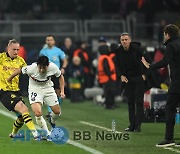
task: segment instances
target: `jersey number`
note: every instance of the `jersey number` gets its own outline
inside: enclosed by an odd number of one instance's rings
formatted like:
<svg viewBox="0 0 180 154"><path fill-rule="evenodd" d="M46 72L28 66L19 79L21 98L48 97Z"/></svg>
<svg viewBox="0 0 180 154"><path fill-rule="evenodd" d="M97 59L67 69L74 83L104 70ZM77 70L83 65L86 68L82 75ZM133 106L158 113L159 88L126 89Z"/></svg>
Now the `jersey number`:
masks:
<svg viewBox="0 0 180 154"><path fill-rule="evenodd" d="M31 95L31 101L35 101L35 99L37 95L37 93L32 92Z"/></svg>

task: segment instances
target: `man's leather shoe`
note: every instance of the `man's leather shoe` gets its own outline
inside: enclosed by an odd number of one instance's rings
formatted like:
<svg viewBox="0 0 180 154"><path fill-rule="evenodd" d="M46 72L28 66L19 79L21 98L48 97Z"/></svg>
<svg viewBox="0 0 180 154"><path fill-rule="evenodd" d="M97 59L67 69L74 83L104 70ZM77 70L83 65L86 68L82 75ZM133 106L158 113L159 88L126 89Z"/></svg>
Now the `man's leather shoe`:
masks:
<svg viewBox="0 0 180 154"><path fill-rule="evenodd" d="M128 128L125 129L125 131L133 132L135 130L133 129L128 127Z"/></svg>

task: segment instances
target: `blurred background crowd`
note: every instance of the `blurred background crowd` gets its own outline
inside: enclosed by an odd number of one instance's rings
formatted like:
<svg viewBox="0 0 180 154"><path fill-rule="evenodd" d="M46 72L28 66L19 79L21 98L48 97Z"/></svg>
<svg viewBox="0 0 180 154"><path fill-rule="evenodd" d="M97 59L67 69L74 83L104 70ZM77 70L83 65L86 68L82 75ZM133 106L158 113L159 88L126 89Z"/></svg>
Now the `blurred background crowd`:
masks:
<svg viewBox="0 0 180 154"><path fill-rule="evenodd" d="M58 19L60 14L66 14L65 16L60 16L65 19L67 14L73 18L80 19L109 18L107 19L114 18L118 19L122 18L126 18L126 16L134 12L139 12L143 13L146 17L146 21L151 22L154 16L155 15L161 12L179 12L180 2L177 0L163 0L159 1L155 0L95 0L97 1L91 0L70 0L68 1L64 0L58 1L60 0L25 0L27 1L21 0L0 0L0 20L15 19L41 19L41 20L45 19L49 19L52 14L54 15L53 19ZM114 14L114 16L111 15Z"/></svg>
<svg viewBox="0 0 180 154"><path fill-rule="evenodd" d="M119 37L121 33L126 31L131 34L132 40L141 42L145 52L148 52L154 61L158 61L162 58L164 49L163 46L163 41L162 30L165 25L169 23L180 25L180 16L179 12L180 4L179 0L113 0L40 0L0 0L0 47L1 51L5 50L8 40L12 38L19 40L22 46L19 54L25 59L28 64L35 62L40 51L45 43L45 37L50 34L54 35L56 42L56 46L62 49L65 53L69 64L65 70L66 88L66 94L72 101L77 102L87 99L85 92L86 88L101 87L97 79L97 58L98 58L101 46L108 46L102 50L107 50L109 55L115 51L119 44ZM168 69L166 68L157 71L153 74L155 81L154 86L159 88L161 83L166 83L168 86ZM116 89L116 96L122 96L123 88L119 82ZM97 98L92 98L98 103L103 103L103 97L100 91ZM27 92L26 88L22 91ZM21 88L25 88L24 84ZM87 94L91 96L91 92Z"/></svg>

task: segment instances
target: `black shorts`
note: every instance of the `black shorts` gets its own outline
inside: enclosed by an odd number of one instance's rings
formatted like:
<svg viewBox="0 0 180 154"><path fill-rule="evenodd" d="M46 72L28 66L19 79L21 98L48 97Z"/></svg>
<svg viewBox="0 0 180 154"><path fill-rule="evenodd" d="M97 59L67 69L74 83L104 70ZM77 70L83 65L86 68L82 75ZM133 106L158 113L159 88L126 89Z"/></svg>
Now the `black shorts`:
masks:
<svg viewBox="0 0 180 154"><path fill-rule="evenodd" d="M15 105L20 101L24 102L23 101L23 98L22 97L18 91L14 92L15 91L4 91L0 90L0 100L5 107L10 111L14 111Z"/></svg>
<svg viewBox="0 0 180 154"><path fill-rule="evenodd" d="M59 84L59 78L54 75L50 77L52 78L51 79L54 84L54 87L53 85L54 89L60 89Z"/></svg>

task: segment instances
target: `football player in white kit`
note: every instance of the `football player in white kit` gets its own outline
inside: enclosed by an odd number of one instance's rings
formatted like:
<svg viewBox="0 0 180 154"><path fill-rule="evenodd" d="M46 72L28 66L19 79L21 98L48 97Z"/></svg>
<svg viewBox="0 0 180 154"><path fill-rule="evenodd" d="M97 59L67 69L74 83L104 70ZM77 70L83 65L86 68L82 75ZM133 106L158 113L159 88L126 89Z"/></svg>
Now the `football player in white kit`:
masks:
<svg viewBox="0 0 180 154"><path fill-rule="evenodd" d="M29 95L29 101L31 105L33 111L35 115L35 118L37 123L41 128L47 132L47 140L49 139L50 141L50 132L48 129L47 124L43 117L42 110L43 103L51 107L52 111L53 111L51 116L50 123L53 128L55 127L55 122L61 114L61 110L59 104L57 96L53 87L53 83L51 80L51 76L54 75L59 78L60 86L60 96L65 99L64 88L64 78L59 69L54 63L50 62L49 61L47 56L40 56L37 61L37 63L32 63L31 65L23 67L20 69L16 69L11 76L7 79L10 83L16 75L21 73L26 74L29 76L29 87L28 91Z"/></svg>

